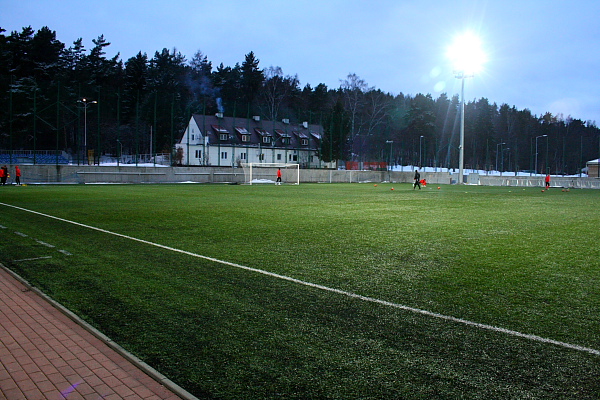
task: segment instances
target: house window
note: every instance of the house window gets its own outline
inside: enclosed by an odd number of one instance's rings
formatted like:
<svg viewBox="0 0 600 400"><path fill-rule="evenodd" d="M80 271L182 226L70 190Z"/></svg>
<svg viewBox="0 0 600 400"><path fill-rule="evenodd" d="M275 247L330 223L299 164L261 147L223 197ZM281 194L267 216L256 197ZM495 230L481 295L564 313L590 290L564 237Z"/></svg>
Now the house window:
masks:
<svg viewBox="0 0 600 400"><path fill-rule="evenodd" d="M227 152L221 152L221 159L227 159Z"/></svg>
<svg viewBox="0 0 600 400"><path fill-rule="evenodd" d="M199 159L202 158L202 150L195 150L195 158Z"/></svg>
<svg viewBox="0 0 600 400"><path fill-rule="evenodd" d="M247 158L247 153L240 153L240 159L242 160L246 160Z"/></svg>
<svg viewBox="0 0 600 400"><path fill-rule="evenodd" d="M259 154L259 161L264 161L265 157L264 156L266 155L262 154Z"/></svg>
<svg viewBox="0 0 600 400"><path fill-rule="evenodd" d="M295 155L289 154L289 161L297 161L297 155Z"/></svg>
<svg viewBox="0 0 600 400"><path fill-rule="evenodd" d="M271 142L271 138L268 136L263 136L263 143L267 143L267 144Z"/></svg>
<svg viewBox="0 0 600 400"><path fill-rule="evenodd" d="M250 142L250 135L242 135L242 142Z"/></svg>
<svg viewBox="0 0 600 400"><path fill-rule="evenodd" d="M277 154L277 161L281 161L282 157L282 154Z"/></svg>
<svg viewBox="0 0 600 400"><path fill-rule="evenodd" d="M221 141L225 141L228 140L228 134L224 133L221 133L220 135L220 139Z"/></svg>
<svg viewBox="0 0 600 400"><path fill-rule="evenodd" d="M301 145L305 146L308 145L308 139L304 138L302 138L301 141Z"/></svg>
<svg viewBox="0 0 600 400"><path fill-rule="evenodd" d="M290 143L290 139L289 137L286 137L282 138L282 143L285 145L289 145Z"/></svg>

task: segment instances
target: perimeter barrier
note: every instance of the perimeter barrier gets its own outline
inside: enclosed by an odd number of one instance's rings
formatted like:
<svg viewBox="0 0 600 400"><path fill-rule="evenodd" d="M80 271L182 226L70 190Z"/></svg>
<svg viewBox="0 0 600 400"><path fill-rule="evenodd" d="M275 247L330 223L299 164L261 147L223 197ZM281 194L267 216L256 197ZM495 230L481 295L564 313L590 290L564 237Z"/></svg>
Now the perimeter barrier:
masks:
<svg viewBox="0 0 600 400"><path fill-rule="evenodd" d="M189 167L143 166L123 165L119 166L55 165L20 165L22 173L21 184L91 184L110 183L114 184L193 183L219 183L240 184L244 182L244 170L240 167ZM400 183L413 183L414 171L368 171L321 169L300 169L300 183L379 183L383 182ZM470 174L463 177L463 182L470 185L529 187L544 187L544 180L543 176L531 177L507 177ZM550 182L552 187L600 189L600 179L584 177L553 177ZM426 180L428 184L455 184L458 180L458 174L446 172L420 172L421 178ZM7 165L10 175L7 184L14 183L14 165ZM273 172L273 183L276 179L275 171Z"/></svg>

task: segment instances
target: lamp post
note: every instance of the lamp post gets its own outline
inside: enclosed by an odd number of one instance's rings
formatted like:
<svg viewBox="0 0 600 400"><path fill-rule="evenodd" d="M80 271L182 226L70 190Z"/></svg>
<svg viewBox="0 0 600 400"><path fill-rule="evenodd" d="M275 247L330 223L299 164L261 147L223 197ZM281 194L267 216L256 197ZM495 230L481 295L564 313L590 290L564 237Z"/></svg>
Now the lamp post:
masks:
<svg viewBox="0 0 600 400"><path fill-rule="evenodd" d="M120 151L117 160L117 166L119 166L120 160L122 156L123 149L123 145L121 141L118 139L117 138L117 143L118 143L120 147Z"/></svg>
<svg viewBox="0 0 600 400"><path fill-rule="evenodd" d="M419 160L419 168L422 168L422 142L424 137L422 134L420 137L420 143Z"/></svg>
<svg viewBox="0 0 600 400"><path fill-rule="evenodd" d="M481 68L482 64L486 61L486 57L481 47L481 41L474 34L467 32L455 38L453 43L448 50L448 55L454 65L455 77L461 80L461 110L460 133L459 158L459 184L463 184L464 164L464 109L465 105L464 92L465 78L473 77L476 72Z"/></svg>
<svg viewBox="0 0 600 400"><path fill-rule="evenodd" d="M464 71L460 71L454 76L458 79L461 79L461 103L460 107L461 111L460 124L460 133L459 156L459 183L463 184L464 168L464 139L465 117L464 115L465 111L465 103L464 92L465 78L472 77L474 74L466 75Z"/></svg>
<svg viewBox="0 0 600 400"><path fill-rule="evenodd" d="M393 140L386 140L385 144L390 144L389 164L389 171L391 171L392 161L392 150Z"/></svg>
<svg viewBox="0 0 600 400"><path fill-rule="evenodd" d="M505 148L507 149L502 149L502 154L501 167L503 171L504 169L504 151L507 151L508 153L508 168L510 171L510 148Z"/></svg>
<svg viewBox="0 0 600 400"><path fill-rule="evenodd" d="M502 175L502 173L499 169L498 162L499 147L507 143L502 142L497 144L496 157L496 170L500 172L500 175Z"/></svg>
<svg viewBox="0 0 600 400"><path fill-rule="evenodd" d="M78 102L83 104L84 110L84 157L87 157L87 109L88 105L93 104L97 104L97 101L91 101L91 103L88 99L84 98L80 100L78 100ZM88 158L88 165L89 163L89 156Z"/></svg>
<svg viewBox="0 0 600 400"><path fill-rule="evenodd" d="M534 168L536 176L538 173L538 139L542 137L547 137L546 133L545 135L541 135L536 137L536 142L535 161L535 166Z"/></svg>

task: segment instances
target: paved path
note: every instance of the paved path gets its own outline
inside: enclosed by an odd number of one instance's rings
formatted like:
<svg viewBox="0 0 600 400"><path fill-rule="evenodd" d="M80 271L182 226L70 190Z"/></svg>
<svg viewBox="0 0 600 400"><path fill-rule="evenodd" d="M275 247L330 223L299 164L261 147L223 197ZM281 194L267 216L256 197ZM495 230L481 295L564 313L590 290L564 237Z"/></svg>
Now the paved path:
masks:
<svg viewBox="0 0 600 400"><path fill-rule="evenodd" d="M66 399L71 400L126 399L179 400L190 396L179 396L169 389L160 383L115 350L68 317L43 297L19 281L0 266L0 400L41 400Z"/></svg>

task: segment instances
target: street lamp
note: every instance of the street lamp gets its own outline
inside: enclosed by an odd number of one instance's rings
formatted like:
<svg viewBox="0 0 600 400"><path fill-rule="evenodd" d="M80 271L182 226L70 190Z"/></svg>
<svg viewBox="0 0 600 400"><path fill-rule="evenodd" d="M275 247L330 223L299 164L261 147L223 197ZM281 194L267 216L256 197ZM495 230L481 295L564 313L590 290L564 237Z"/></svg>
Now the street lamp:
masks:
<svg viewBox="0 0 600 400"><path fill-rule="evenodd" d="M84 98L80 100L78 100L78 102L83 104L84 110L84 157L87 157L87 109L88 105L93 104L97 104L97 101L91 101L91 103L88 99ZM88 165L89 163L89 157L88 159Z"/></svg>
<svg viewBox="0 0 600 400"><path fill-rule="evenodd" d="M498 166L498 157L499 149L498 151L499 146L501 146L507 143L501 142L503 143L499 143L497 144L496 157L496 171L499 171ZM502 175L502 173L500 170L500 175Z"/></svg>
<svg viewBox="0 0 600 400"><path fill-rule="evenodd" d="M538 139L542 137L547 137L546 133L545 135L537 136L536 139L536 144L535 161L535 168L534 168L536 176L538 173Z"/></svg>
<svg viewBox="0 0 600 400"><path fill-rule="evenodd" d="M422 141L424 137L422 134L420 137L420 143L419 160L419 168L422 168Z"/></svg>
<svg viewBox="0 0 600 400"><path fill-rule="evenodd" d="M119 166L120 160L122 156L123 150L123 146L122 142L118 139L117 138L117 142L120 146L120 150L119 155L117 159L117 166Z"/></svg>
<svg viewBox="0 0 600 400"><path fill-rule="evenodd" d="M508 153L508 168L510 171L510 148L505 148L507 149L502 149L502 156L501 167L503 171L504 169L504 151L507 151Z"/></svg>
<svg viewBox="0 0 600 400"><path fill-rule="evenodd" d="M479 71L482 65L486 61L486 57L481 47L481 40L469 31L455 38L453 43L448 50L447 54L453 64L455 77L461 80L461 107L460 134L459 157L459 183L463 184L464 162L464 108L465 104L464 93L464 82L465 78L473 77L475 73Z"/></svg>
<svg viewBox="0 0 600 400"><path fill-rule="evenodd" d="M392 150L393 140L386 140L385 144L390 144L390 148L389 163L389 171L391 171L392 161Z"/></svg>

